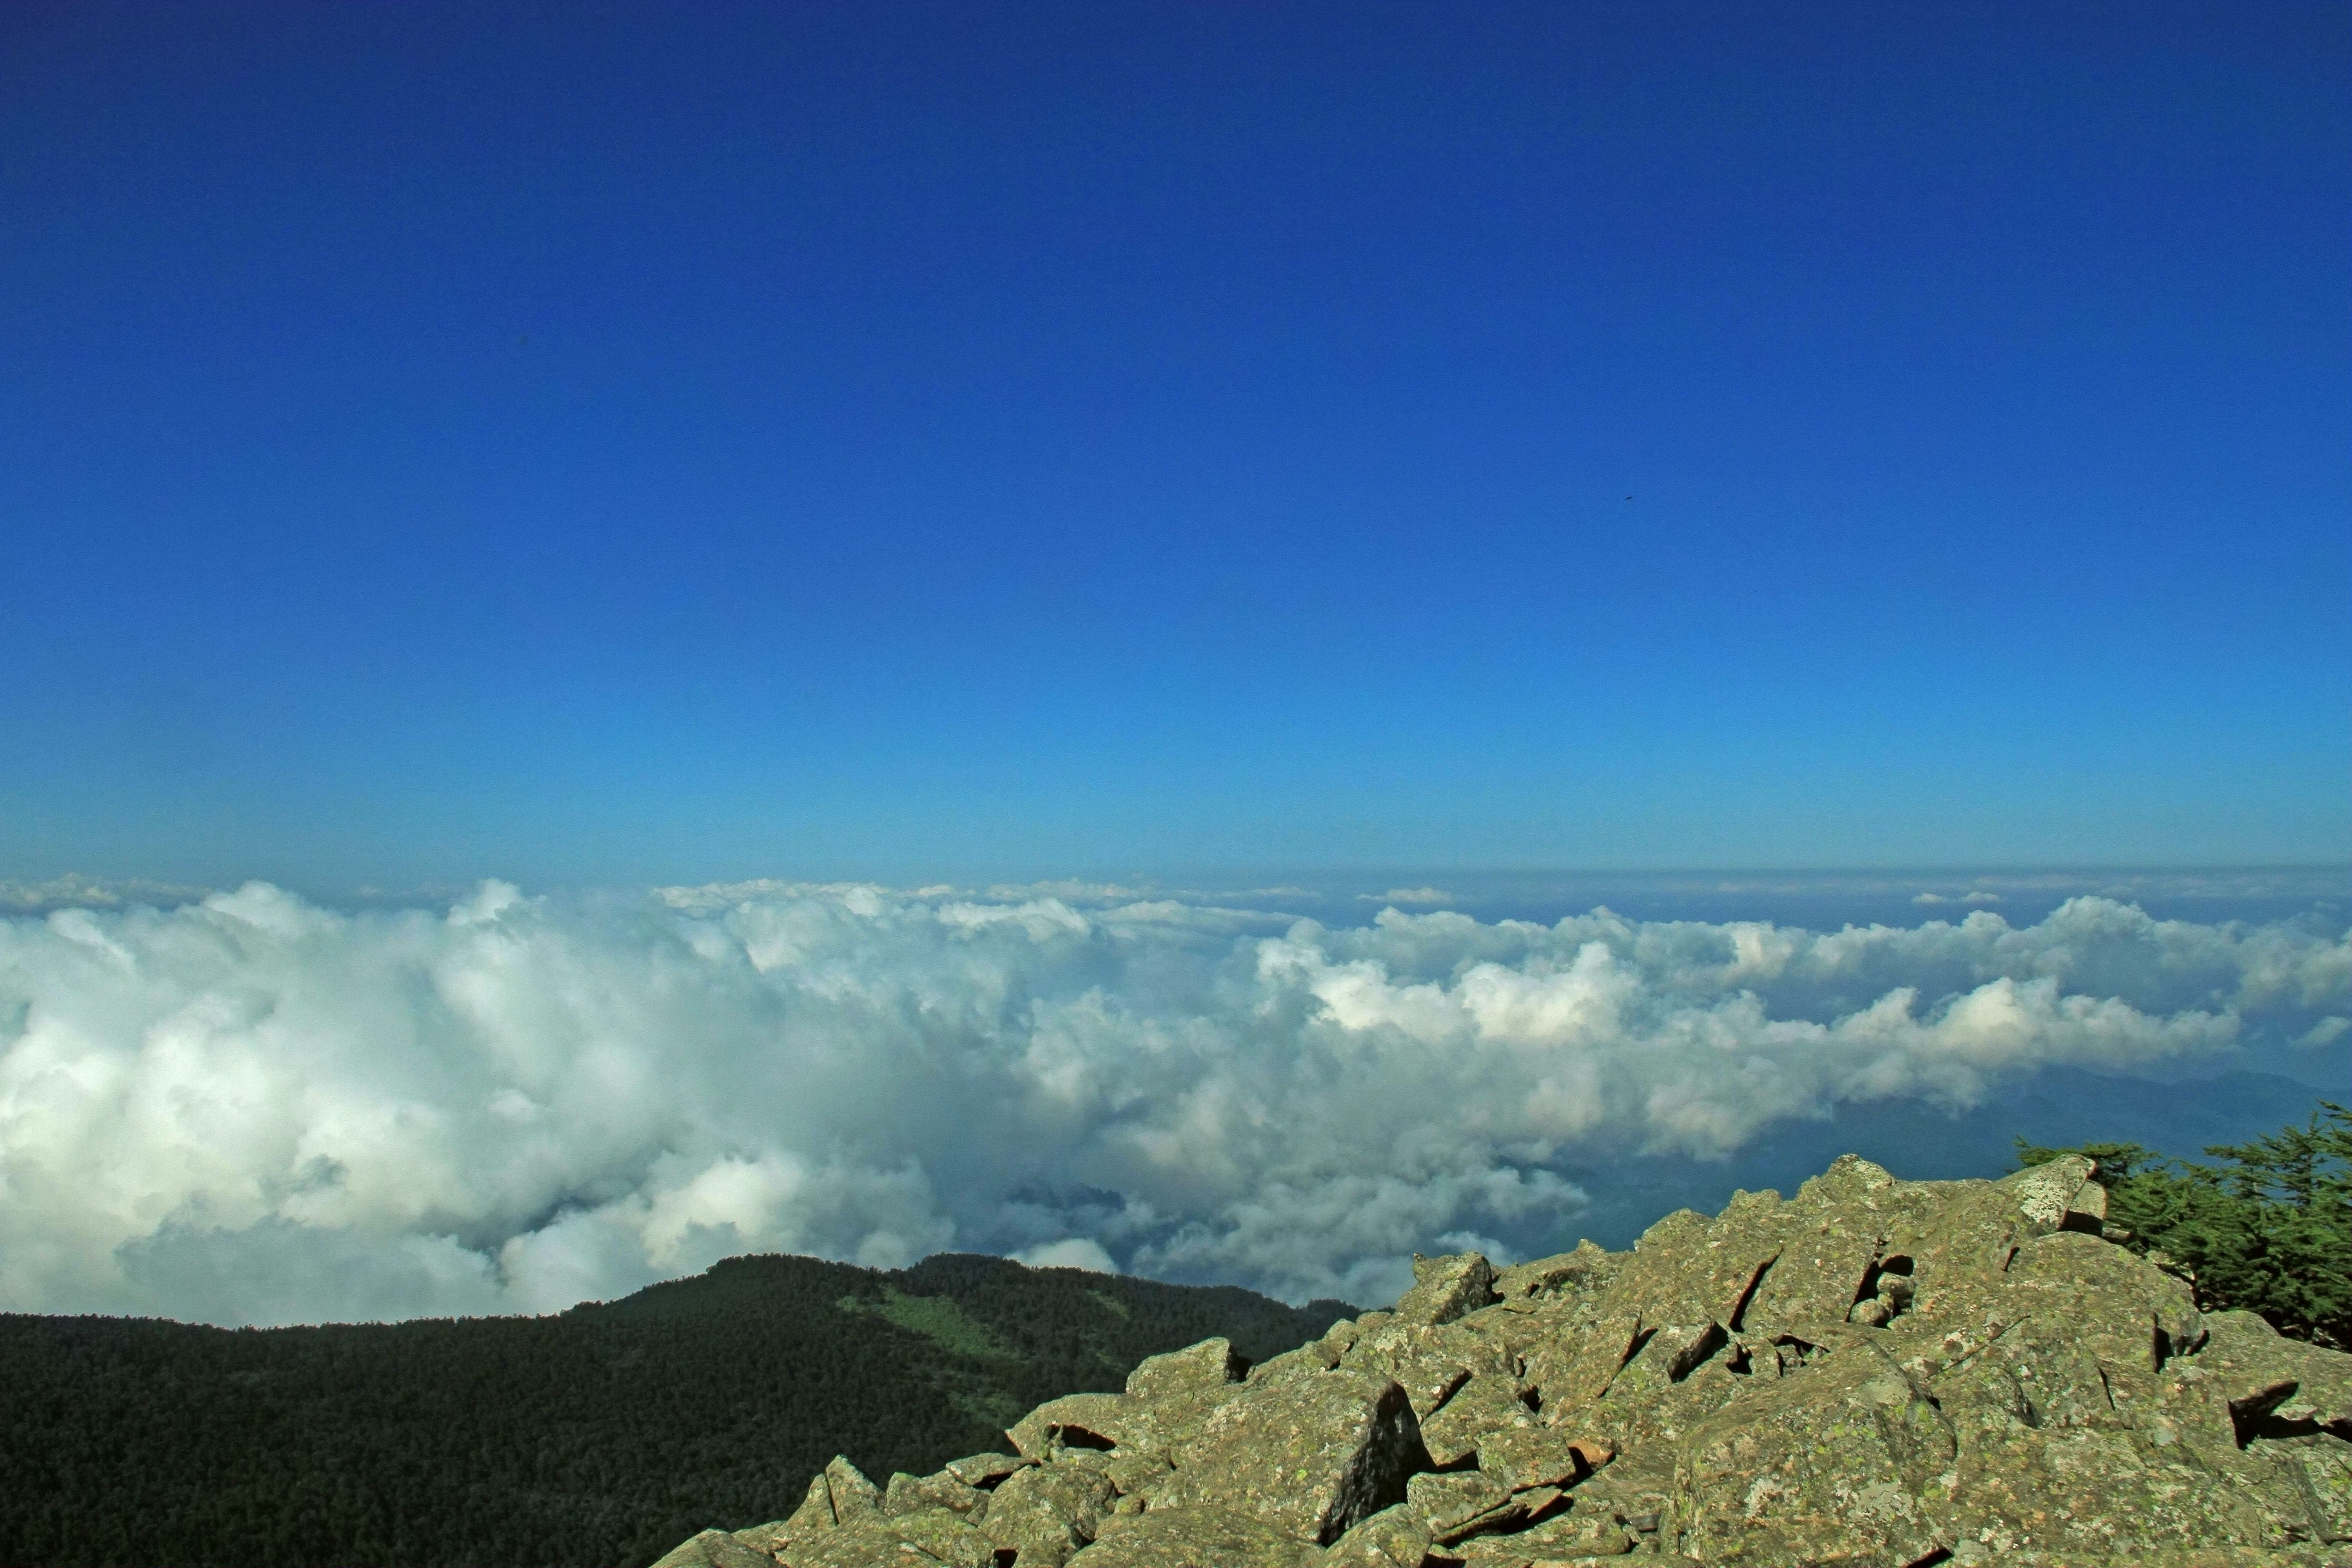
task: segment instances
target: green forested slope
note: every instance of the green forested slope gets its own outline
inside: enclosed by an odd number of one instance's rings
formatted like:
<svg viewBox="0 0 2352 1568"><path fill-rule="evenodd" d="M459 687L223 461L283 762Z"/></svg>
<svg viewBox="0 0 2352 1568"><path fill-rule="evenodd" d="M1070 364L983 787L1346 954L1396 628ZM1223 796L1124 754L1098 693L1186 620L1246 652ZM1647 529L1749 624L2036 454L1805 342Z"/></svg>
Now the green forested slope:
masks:
<svg viewBox="0 0 2352 1568"><path fill-rule="evenodd" d="M812 1473L839 1451L877 1478L1002 1445L1002 1425L1045 1399L1082 1389L1115 1389L1141 1357L1221 1333L1255 1360L1304 1342L1354 1308L1325 1301L1299 1310L1236 1288L1192 1289L957 1255L888 1274L797 1257L733 1258L701 1276L554 1316L235 1331L153 1321L0 1315L0 1564L643 1564L705 1525L740 1527L789 1512Z"/></svg>

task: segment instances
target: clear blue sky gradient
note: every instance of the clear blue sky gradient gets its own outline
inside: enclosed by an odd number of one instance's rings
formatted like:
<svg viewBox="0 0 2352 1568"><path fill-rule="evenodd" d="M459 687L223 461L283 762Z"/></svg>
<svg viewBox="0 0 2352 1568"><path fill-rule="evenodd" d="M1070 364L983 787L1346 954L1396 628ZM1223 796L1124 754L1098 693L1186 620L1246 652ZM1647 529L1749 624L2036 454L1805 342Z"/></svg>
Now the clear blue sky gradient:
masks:
<svg viewBox="0 0 2352 1568"><path fill-rule="evenodd" d="M2342 862L2352 836L2352 10L2342 4L722 5L600 6L596 5L6 5L0 28L0 876L266 877L320 890L504 875L542 884L789 875L1036 875L1246 865L1605 866Z"/></svg>

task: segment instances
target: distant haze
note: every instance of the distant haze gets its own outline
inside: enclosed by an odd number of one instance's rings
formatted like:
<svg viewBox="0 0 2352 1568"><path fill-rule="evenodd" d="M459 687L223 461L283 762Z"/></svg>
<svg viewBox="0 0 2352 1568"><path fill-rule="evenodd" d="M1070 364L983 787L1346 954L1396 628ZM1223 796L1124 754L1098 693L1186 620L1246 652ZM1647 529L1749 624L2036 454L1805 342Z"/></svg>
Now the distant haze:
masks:
<svg viewBox="0 0 2352 1568"><path fill-rule="evenodd" d="M2001 1100L2060 1071L2137 1079L2084 1106L2084 1132L2121 1131L2218 1124L2149 1117L2160 1079L2238 1071L2240 1112L2297 1114L2352 1055L2352 938L2326 872L2241 874L2238 899L2305 905L2245 920L2221 876L2142 878L2144 899L2206 903L2205 918L2167 918L2052 876L1706 888L1620 882L1635 898L1878 901L1907 917L1861 924L1447 909L1499 894L1412 881L1411 909L1341 889L927 888L772 883L538 896L496 882L432 907L334 910L258 882L181 905L108 907L102 884L68 887L76 902L0 921L0 1310L138 1311L233 1323L551 1310L755 1250L793 1250L886 1266L950 1248L1374 1302L1395 1292L1410 1250L1474 1247L1505 1258L1647 1222L1640 1209L1756 1170L1759 1152L1837 1137L1819 1119L1905 1133L1920 1163L1982 1162L2002 1135Z"/></svg>

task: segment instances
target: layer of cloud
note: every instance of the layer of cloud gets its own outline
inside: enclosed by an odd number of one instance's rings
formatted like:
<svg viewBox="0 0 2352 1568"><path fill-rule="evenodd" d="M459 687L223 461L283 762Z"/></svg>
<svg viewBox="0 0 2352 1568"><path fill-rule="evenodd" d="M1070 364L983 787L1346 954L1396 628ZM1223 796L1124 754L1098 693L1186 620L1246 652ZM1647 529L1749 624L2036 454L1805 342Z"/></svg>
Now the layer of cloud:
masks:
<svg viewBox="0 0 2352 1568"><path fill-rule="evenodd" d="M1601 910L1548 925L1385 910L1370 927L1337 929L1164 895L1130 901L763 883L611 898L537 898L489 882L444 909L335 912L261 883L177 908L70 909L0 921L0 1309L153 1312L229 1323L560 1309L750 1250L793 1250L893 1266L945 1247L1367 1300L1393 1294L1414 1247L1482 1245L1575 1212L1583 1196L1559 1169L1631 1151L1720 1154L1779 1121L1889 1097L1968 1106L2009 1077L2061 1063L2119 1071L2228 1058L2248 1046L2332 1041L2352 1009L2352 934L2304 921L2255 925L2157 921L2128 904L2082 897L2029 928L1980 910L1958 921L1818 932L1763 923L1638 922Z"/></svg>
<svg viewBox="0 0 2352 1568"><path fill-rule="evenodd" d="M1395 887L1377 894L1371 893L1358 895L1358 901L1378 903L1404 908L1449 906L1462 901L1456 894L1430 886Z"/></svg>
<svg viewBox="0 0 2352 1568"><path fill-rule="evenodd" d="M198 886L139 879L107 879L70 873L42 881L0 880L0 911L21 914L46 912L60 909L118 909L138 904L171 906L203 898L210 889Z"/></svg>

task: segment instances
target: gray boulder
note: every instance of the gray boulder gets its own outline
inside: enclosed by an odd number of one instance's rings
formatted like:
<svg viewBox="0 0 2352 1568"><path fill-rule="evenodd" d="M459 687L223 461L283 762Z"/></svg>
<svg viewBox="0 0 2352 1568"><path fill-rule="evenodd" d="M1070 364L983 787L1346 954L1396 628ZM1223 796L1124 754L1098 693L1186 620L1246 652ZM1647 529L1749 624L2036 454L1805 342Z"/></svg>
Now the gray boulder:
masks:
<svg viewBox="0 0 2352 1568"><path fill-rule="evenodd" d="M1110 1512L1118 1492L1103 1471L1086 1464L1054 1464L1021 1469L1004 1479L995 1489L980 1527L996 1548L1017 1553L1019 1563L1056 1566L1094 1539L1103 1519Z"/></svg>
<svg viewBox="0 0 2352 1568"><path fill-rule="evenodd" d="M1407 1479L1428 1465L1412 1410L1402 1387L1385 1376L1338 1370L1247 1385L1243 1394L1213 1408L1175 1452L1175 1472L1160 1491L1160 1505L1222 1508L1255 1517L1299 1540L1327 1545L1362 1520L1403 1499Z"/></svg>
<svg viewBox="0 0 2352 1568"><path fill-rule="evenodd" d="M796 1568L993 1568L995 1543L964 1520L945 1509L930 1509L893 1516L877 1512L789 1545L787 1560Z"/></svg>
<svg viewBox="0 0 2352 1568"><path fill-rule="evenodd" d="M1093 1447L1111 1447L1132 1432L1131 1423L1139 1404L1122 1394L1082 1393L1050 1401L1035 1408L1007 1430L1020 1456L1034 1460L1045 1458L1059 1448L1071 1444Z"/></svg>
<svg viewBox="0 0 2352 1568"><path fill-rule="evenodd" d="M1556 1505L1559 1494L1553 1489L1539 1489L1530 1493L1514 1492L1509 1487L1475 1469L1418 1474L1408 1484L1407 1506L1436 1544L1450 1546L1475 1536L1517 1529Z"/></svg>
<svg viewBox="0 0 2352 1568"><path fill-rule="evenodd" d="M950 1461L943 1473L973 1488L984 1490L992 1489L1016 1471L1036 1462L1033 1459L1021 1456L990 1452Z"/></svg>
<svg viewBox="0 0 2352 1568"><path fill-rule="evenodd" d="M1612 1558L1634 1552L1643 1539L1626 1529L1609 1510L1576 1507L1516 1533L1478 1535L1461 1543L1456 1552L1466 1568L1532 1568L1533 1564ZM1644 1557L1644 1563L1655 1562L1655 1557Z"/></svg>
<svg viewBox="0 0 2352 1568"><path fill-rule="evenodd" d="M1253 1514L1206 1507L1174 1507L1108 1520L1101 1537L1070 1560L1069 1568L1313 1568L1322 1553Z"/></svg>
<svg viewBox="0 0 2352 1568"><path fill-rule="evenodd" d="M1416 1283L1397 1303L1393 1314L1402 1321L1432 1325L1445 1323L1496 1300L1492 1266L1485 1257L1473 1253L1428 1259L1416 1255L1412 1261Z"/></svg>
<svg viewBox="0 0 2352 1568"><path fill-rule="evenodd" d="M1588 1291L1604 1284L1613 1270L1615 1261L1609 1252L1586 1239L1574 1251L1506 1268L1496 1272L1492 1284L1498 1301L1513 1301L1556 1297L1565 1293Z"/></svg>
<svg viewBox="0 0 2352 1568"><path fill-rule="evenodd" d="M975 1519L985 1515L990 1495L945 1470L919 1479L902 1472L894 1473L885 1489L882 1510L887 1515L897 1516L931 1508L944 1508L961 1516Z"/></svg>
<svg viewBox="0 0 2352 1568"><path fill-rule="evenodd" d="M1684 1439L1678 1457L1674 1524L1683 1550L1703 1562L1913 1563L1948 1547L1960 1445L1950 1422L1924 1388L1874 1345L1858 1339L1800 1378L1784 1379L1702 1423Z"/></svg>
<svg viewBox="0 0 2352 1568"><path fill-rule="evenodd" d="M1424 1520L1407 1503L1390 1506L1359 1521L1330 1545L1323 1557L1327 1568L1422 1568L1433 1542Z"/></svg>
<svg viewBox="0 0 2352 1568"><path fill-rule="evenodd" d="M1246 1368L1227 1340L1221 1337L1205 1340L1188 1348L1146 1358L1128 1376L1125 1391L1129 1397L1145 1400L1220 1386L1241 1380Z"/></svg>
<svg viewBox="0 0 2352 1568"><path fill-rule="evenodd" d="M774 1559L762 1550L739 1540L735 1534L713 1529L705 1530L658 1559L653 1568L773 1568Z"/></svg>

